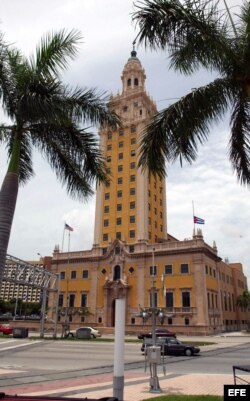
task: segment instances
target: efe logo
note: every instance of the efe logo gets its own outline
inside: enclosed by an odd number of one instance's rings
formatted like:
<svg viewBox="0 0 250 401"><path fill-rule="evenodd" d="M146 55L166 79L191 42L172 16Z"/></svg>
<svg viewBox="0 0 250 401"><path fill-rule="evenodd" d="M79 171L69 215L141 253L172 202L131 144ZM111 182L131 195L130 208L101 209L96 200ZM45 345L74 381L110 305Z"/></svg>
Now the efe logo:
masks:
<svg viewBox="0 0 250 401"><path fill-rule="evenodd" d="M224 385L224 401L230 401L228 400L235 401L240 401L250 399L250 389L249 385Z"/></svg>

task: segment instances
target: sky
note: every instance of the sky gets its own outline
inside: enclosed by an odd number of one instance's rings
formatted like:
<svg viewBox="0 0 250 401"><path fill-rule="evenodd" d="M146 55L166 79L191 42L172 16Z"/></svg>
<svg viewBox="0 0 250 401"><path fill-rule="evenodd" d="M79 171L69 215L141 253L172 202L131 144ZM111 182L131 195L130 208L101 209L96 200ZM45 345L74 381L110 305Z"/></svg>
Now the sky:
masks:
<svg viewBox="0 0 250 401"><path fill-rule="evenodd" d="M133 10L133 0L0 0L0 29L5 35L5 40L19 48L27 56L31 55L41 37L46 33L64 28L81 30L83 37L76 60L72 61L64 78L65 82L73 86L94 87L115 95L121 88L121 72L130 55L136 30L131 18ZM250 231L247 224L250 220L249 189L239 184L228 160L228 144L229 124L226 116L219 124L212 127L208 141L199 148L197 160L192 165L176 163L168 166L167 189L167 222L168 232L180 240L193 237L193 203L195 215L205 220L205 225L201 227L205 241L210 245L216 242L219 256L232 262L242 262L245 274L250 278ZM74 251L91 249L93 243L95 204L95 196L85 202L75 201L68 197L66 191L56 179L50 167L42 157L34 152L34 169L37 175L24 186L20 188L9 246L8 253L21 259L30 260L51 254L56 244L62 249L64 222L73 227L70 242L70 250ZM147 74L146 85L147 91L156 102L159 111L194 88L207 83L214 78L205 71L201 71L188 78L169 69L167 53L146 50L142 47L136 47L137 54ZM2 182L6 169L5 148L0 148L0 181ZM228 0L228 4L232 11L237 11L238 0ZM64 240L64 251L67 251L68 241ZM0 111L0 117L3 122L5 118Z"/></svg>

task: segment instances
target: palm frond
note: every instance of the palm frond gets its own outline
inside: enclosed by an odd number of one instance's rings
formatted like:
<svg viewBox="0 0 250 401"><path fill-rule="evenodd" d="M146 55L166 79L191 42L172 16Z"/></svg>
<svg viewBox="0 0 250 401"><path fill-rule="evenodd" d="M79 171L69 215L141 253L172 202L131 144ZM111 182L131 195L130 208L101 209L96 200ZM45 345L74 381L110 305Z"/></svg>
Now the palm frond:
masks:
<svg viewBox="0 0 250 401"><path fill-rule="evenodd" d="M233 99L232 82L226 80L218 79L212 83L191 92L169 107L155 115L144 131L140 139L140 152L139 165L144 168L148 167L150 172L162 176L166 175L166 167L165 162L174 162L179 156L181 164L183 159L190 163L196 159L197 154L198 144L202 143L207 139L212 122L220 120Z"/></svg>
<svg viewBox="0 0 250 401"><path fill-rule="evenodd" d="M230 32L230 28L221 14L218 10L218 3L214 2L201 0L187 0L183 2L176 0L146 0L135 3L138 10L133 15L133 19L139 27L138 42L153 49L166 49L170 52L171 66L179 70L184 73L189 74L195 71L202 66L206 68L223 70L222 69L229 68L229 59L234 59L237 63L237 56L232 45L233 38Z"/></svg>
<svg viewBox="0 0 250 401"><path fill-rule="evenodd" d="M104 182L108 182L106 167L98 146L97 138L91 133L85 130L78 129L74 124L62 125L50 125L41 123L30 126L30 130L32 137L33 145L37 147L47 159L58 178L62 183L66 185L68 193L73 197L81 198L86 197L92 194L92 190L91 186L94 180Z"/></svg>
<svg viewBox="0 0 250 401"><path fill-rule="evenodd" d="M17 106L17 71L20 67L20 63L22 56L19 50L12 48L13 49L7 48L5 50L5 58L1 66L0 81L0 93L2 101L3 110L6 112L9 117L14 118Z"/></svg>
<svg viewBox="0 0 250 401"><path fill-rule="evenodd" d="M120 119L114 111L110 108L108 102L110 98L104 94L106 93L98 93L95 88L91 89L84 89L78 88L72 89L66 88L68 89L66 93L65 100L67 108L71 108L74 121L79 122L95 124L106 124L113 128L117 128L121 123Z"/></svg>
<svg viewBox="0 0 250 401"><path fill-rule="evenodd" d="M229 147L229 156L233 166L238 178L241 183L249 185L250 183L250 139L249 135L250 131L250 102L249 98L243 90L242 91L237 98L235 102L233 112L231 118L231 135Z"/></svg>
<svg viewBox="0 0 250 401"><path fill-rule="evenodd" d="M42 39L39 47L37 47L36 53L36 57L31 58L31 64L36 72L39 74L42 74L46 76L52 74L56 76L60 70L66 69L69 60L74 59L77 54L78 50L77 46L80 41L82 37L81 33L77 30L74 29L67 33L68 32L64 29L60 31L55 33L49 33Z"/></svg>

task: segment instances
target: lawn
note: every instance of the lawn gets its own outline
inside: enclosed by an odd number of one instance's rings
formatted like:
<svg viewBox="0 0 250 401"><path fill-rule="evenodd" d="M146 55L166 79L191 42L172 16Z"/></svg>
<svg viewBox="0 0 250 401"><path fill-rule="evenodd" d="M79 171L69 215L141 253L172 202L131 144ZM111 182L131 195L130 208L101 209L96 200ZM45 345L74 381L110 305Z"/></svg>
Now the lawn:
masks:
<svg viewBox="0 0 250 401"><path fill-rule="evenodd" d="M165 396L156 397L145 400L143 401L222 401L223 399L224 398L220 396L206 395L163 395Z"/></svg>

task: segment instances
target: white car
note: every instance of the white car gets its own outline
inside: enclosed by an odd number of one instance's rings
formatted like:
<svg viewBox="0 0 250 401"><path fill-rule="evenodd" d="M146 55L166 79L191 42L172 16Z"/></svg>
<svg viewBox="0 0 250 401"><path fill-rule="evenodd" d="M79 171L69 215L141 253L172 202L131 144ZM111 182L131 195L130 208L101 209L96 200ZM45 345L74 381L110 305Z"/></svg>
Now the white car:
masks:
<svg viewBox="0 0 250 401"><path fill-rule="evenodd" d="M77 332L84 331L87 329L91 330L90 331L91 338L101 337L102 333L101 335L100 331L94 328L85 326L83 327L81 327L75 330L70 330L66 337L78 337Z"/></svg>

